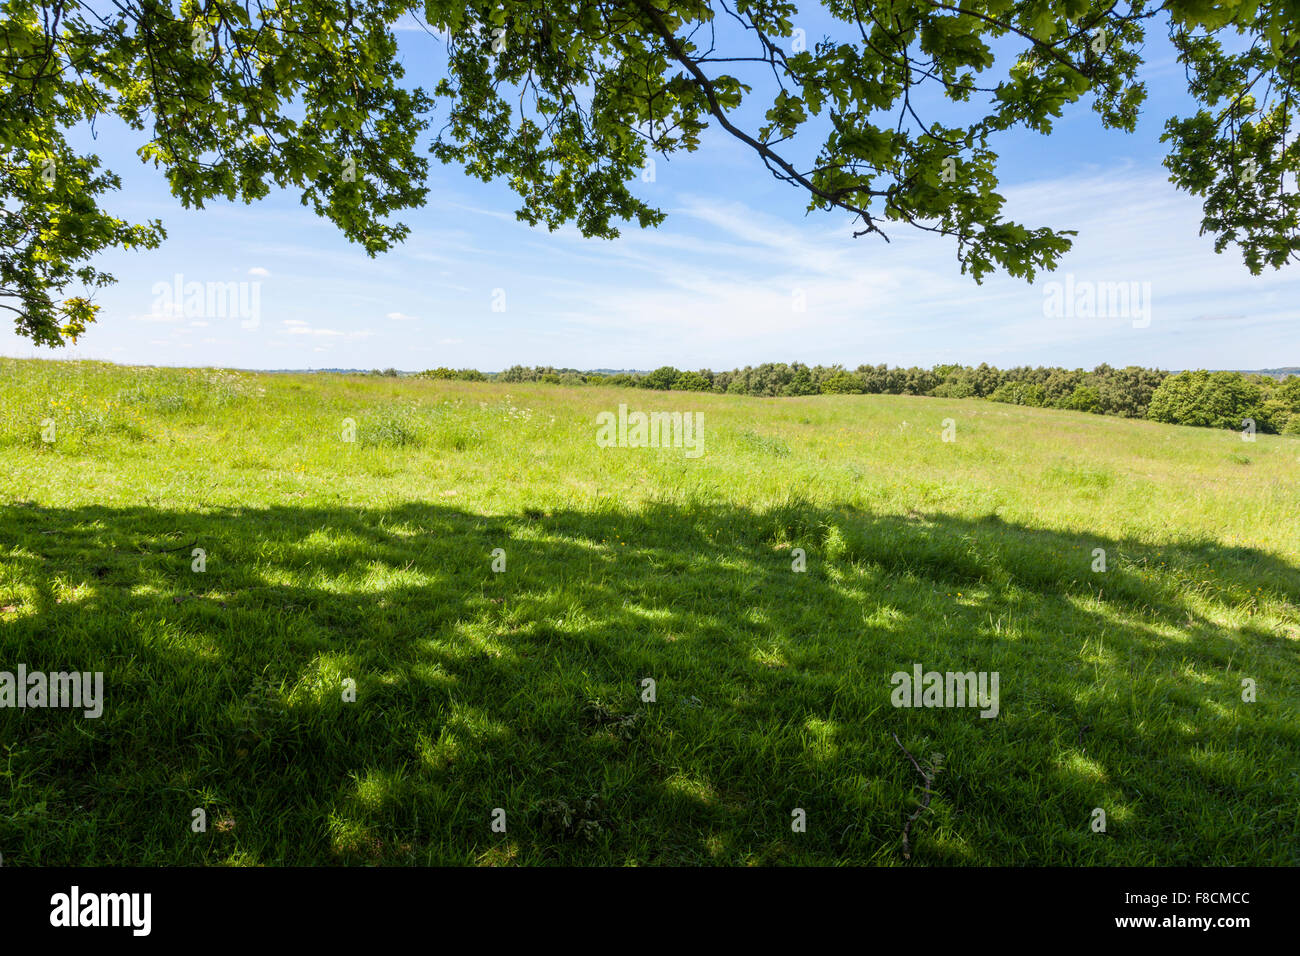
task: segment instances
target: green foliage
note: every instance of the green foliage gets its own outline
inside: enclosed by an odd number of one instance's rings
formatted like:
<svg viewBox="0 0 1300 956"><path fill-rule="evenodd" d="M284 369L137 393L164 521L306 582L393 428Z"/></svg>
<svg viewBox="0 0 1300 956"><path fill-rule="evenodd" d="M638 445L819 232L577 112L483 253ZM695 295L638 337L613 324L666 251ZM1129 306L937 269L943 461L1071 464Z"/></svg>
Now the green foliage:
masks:
<svg viewBox="0 0 1300 956"><path fill-rule="evenodd" d="M514 365L502 372L496 377L499 381L507 383L513 383L536 380L537 376L533 374L531 370L519 365Z"/></svg>
<svg viewBox="0 0 1300 956"><path fill-rule="evenodd" d="M676 369L670 366L664 366L645 375L640 382L641 387L659 390L669 390L674 387L681 373Z"/></svg>
<svg viewBox="0 0 1300 956"><path fill-rule="evenodd" d="M701 0L634 0L622 4L463 3L458 0L296 0L291 4L165 0L95 6L8 0L0 27L0 287L20 333L45 346L74 341L97 314L89 295L113 279L88 264L104 248L153 248L165 237L161 223L128 224L99 205L121 180L66 142L71 129L118 119L137 136L139 158L157 167L183 206L199 208L214 198L252 202L285 188L374 256L409 233L396 217L426 201L429 154L480 179L503 181L520 196L519 219L553 229L572 221L585 236L614 237L621 221L656 226L665 216L633 192L650 160L696 149L707 126L715 126L753 154L754 164L804 191L810 209L848 212L860 234L885 235L896 226L938 232L953 241L960 269L978 281L996 269L1031 281L1069 249L1072 231L1008 221L999 189L1000 140L1019 129L1046 135L1069 104L1089 103L1104 126L1131 131L1145 98L1142 51L1150 25L1172 36L1198 112L1166 121L1167 164L1176 185L1204 198L1203 224L1221 250L1236 243L1253 272L1300 257L1296 65L1300 43L1292 0L1126 2L1003 0L962 3L823 0L827 33L801 48L793 42L801 7L790 0L729 5ZM412 14L446 35L446 71L430 91L406 85L393 28ZM741 386L746 394L810 394L809 377L797 369L791 380ZM951 389L987 398L1000 384L977 374ZM1133 408L1132 399L1101 390L1102 407ZM441 125L431 141L425 138L436 103Z"/></svg>
<svg viewBox="0 0 1300 956"><path fill-rule="evenodd" d="M864 391L861 382L854 376L841 369L829 376L822 384L821 389L824 394L845 394L856 393Z"/></svg>
<svg viewBox="0 0 1300 956"><path fill-rule="evenodd" d="M1046 392L1044 386L1036 383L1016 382L1004 382L988 397L993 401L1036 407L1042 407L1046 402Z"/></svg>
<svg viewBox="0 0 1300 956"><path fill-rule="evenodd" d="M432 103L422 90L405 90L392 25L410 6L403 0L316 0L290 5L169 3L158 0L97 10L78 4L61 4L54 15L33 0L10 0L0 27L0 193L7 213L0 225L0 294L19 298L17 331L45 345L75 341L96 308L78 295L57 302L64 287L75 282L94 289L113 280L82 262L108 246L153 248L164 235L160 222L131 226L100 209L98 197L121 186L115 173L97 173L98 157L76 155L65 139L70 128L114 116L140 135L139 158L160 168L183 206L201 208L213 197L252 202L278 186L298 191L303 201L373 255L405 237L408 227L388 222L391 214L423 203L428 160L415 151Z"/></svg>
<svg viewBox="0 0 1300 956"><path fill-rule="evenodd" d="M931 396L943 398L953 398L957 399L975 397L971 382L964 378L953 378L942 382L931 392Z"/></svg>
<svg viewBox="0 0 1300 956"><path fill-rule="evenodd" d="M531 368L515 365L496 375L497 380L505 382L534 382L539 381L554 384L574 385L587 383L589 377L575 369L558 369L548 366ZM483 380L483 374L473 370L463 370L455 377L468 381ZM472 376L482 376L482 378L476 378Z"/></svg>
<svg viewBox="0 0 1300 956"><path fill-rule="evenodd" d="M1105 414L1139 418L1146 417L1151 397L1167 373L1132 366L1117 370L1103 364L1093 373L1098 390L1098 410Z"/></svg>
<svg viewBox="0 0 1300 956"><path fill-rule="evenodd" d="M428 370L415 374L417 378L465 381L488 381L488 376L476 369L466 369L456 370L444 367Z"/></svg>
<svg viewBox="0 0 1300 956"><path fill-rule="evenodd" d="M1179 373L1166 379L1151 398L1149 417L1157 421L1180 424L1236 429L1243 429L1246 419L1253 420L1257 431L1274 432L1286 423L1290 411L1283 402L1267 407L1264 401L1266 384L1255 377L1249 377L1237 372L1212 372L1201 370ZM1290 386L1287 395L1294 394L1294 386Z"/></svg>
<svg viewBox="0 0 1300 956"><path fill-rule="evenodd" d="M673 390L684 391L709 391L712 387L712 373L706 370L695 372L681 372L674 381L672 386Z"/></svg>
<svg viewBox="0 0 1300 956"><path fill-rule="evenodd" d="M1171 35L1192 94L1201 106L1194 116L1169 118L1163 140L1171 144L1165 163L1175 185L1204 198L1202 232L1214 235L1216 252L1237 244L1251 273L1258 274L1267 266L1277 268L1300 257L1300 199L1295 180L1300 164L1300 147L1293 127L1297 110L1297 65L1300 61L1300 10L1292 0L1241 0L1212 7L1194 0L1178 0L1169 4L1172 15ZM1234 33L1252 38L1247 44L1236 40Z"/></svg>
<svg viewBox="0 0 1300 956"><path fill-rule="evenodd" d="M1101 402L1099 389L1094 386L1079 384L1073 390L1061 403L1059 407L1074 410L1101 413Z"/></svg>

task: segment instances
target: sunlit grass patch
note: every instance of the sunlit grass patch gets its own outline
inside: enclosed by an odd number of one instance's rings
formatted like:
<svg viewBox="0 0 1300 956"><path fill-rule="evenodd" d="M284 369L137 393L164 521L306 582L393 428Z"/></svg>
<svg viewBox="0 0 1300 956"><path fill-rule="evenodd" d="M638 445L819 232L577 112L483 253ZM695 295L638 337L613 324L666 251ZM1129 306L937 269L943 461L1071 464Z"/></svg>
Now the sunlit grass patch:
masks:
<svg viewBox="0 0 1300 956"><path fill-rule="evenodd" d="M1241 466L1238 435L1081 415L908 396L830 396L781 402L691 393L704 418L705 454L691 461L666 449L597 448L594 416L629 399L622 390L122 368L0 361L0 526L0 664L103 670L108 695L103 719L71 721L62 711L0 709L0 843L7 863L147 862L167 864L902 863L901 830L918 804L921 780L893 737L922 761L944 754L931 805L909 831L915 864L1299 864L1300 820L1288 813L1299 778L1300 518L1289 438L1261 434ZM958 708L894 708L889 676L913 668L1000 673L999 716ZM199 805L215 823L201 839L187 828ZM41 441L39 423L55 407L56 441ZM1108 835L1089 828L1095 808L1107 811ZM943 419L957 420L956 442L941 440ZM807 811L807 831L790 829L794 809ZM490 828L494 810L506 811L505 833Z"/></svg>

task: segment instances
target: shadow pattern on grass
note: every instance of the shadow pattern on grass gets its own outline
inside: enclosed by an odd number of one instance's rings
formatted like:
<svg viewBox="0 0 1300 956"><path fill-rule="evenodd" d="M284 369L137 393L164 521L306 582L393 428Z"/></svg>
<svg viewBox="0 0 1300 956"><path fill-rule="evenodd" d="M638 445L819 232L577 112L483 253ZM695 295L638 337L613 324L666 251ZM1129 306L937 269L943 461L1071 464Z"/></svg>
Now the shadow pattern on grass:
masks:
<svg viewBox="0 0 1300 956"><path fill-rule="evenodd" d="M913 864L1300 864L1300 640L1296 569L1267 554L1203 542L1165 548L936 515L883 516L792 501L766 511L702 504L480 515L420 502L385 508L280 507L192 512L139 508L7 506L0 517L0 670L104 671L106 703L98 721L69 710L0 710L0 849L7 864L356 864L687 863L902 864L902 829L921 798L921 780L891 735L924 762L942 755L931 804L910 828ZM976 709L894 709L890 675L919 663L927 670L999 672L1000 716L983 720ZM1109 571L1092 573L1093 549L1105 548ZM792 571L792 548L806 549L807 572ZM1257 682L1258 701L1242 701L1242 678ZM1107 832L1091 831L1094 808L1106 810ZM206 571L192 571L192 547L206 551ZM207 832L192 832L193 809L206 811ZM806 811L807 832L791 830L794 809ZM506 571L491 571L494 548L505 550ZM505 833L491 830L495 809L505 810Z"/></svg>

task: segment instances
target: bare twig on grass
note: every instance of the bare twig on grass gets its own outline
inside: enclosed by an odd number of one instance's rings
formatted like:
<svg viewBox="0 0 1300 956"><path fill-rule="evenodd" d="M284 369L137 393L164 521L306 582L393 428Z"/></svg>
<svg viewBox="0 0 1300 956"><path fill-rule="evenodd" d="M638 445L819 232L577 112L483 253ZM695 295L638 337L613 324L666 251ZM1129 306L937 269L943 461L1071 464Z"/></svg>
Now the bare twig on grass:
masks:
<svg viewBox="0 0 1300 956"><path fill-rule="evenodd" d="M921 776L923 781L923 798L918 807L908 819L904 827L902 838L903 855L905 860L910 860L911 856L909 836L911 826L919 816L923 812L928 808L933 792L931 788L934 778L939 772L944 755L936 753L931 756L931 769L928 773L905 747L904 748L896 733L890 733L894 740Z"/></svg>

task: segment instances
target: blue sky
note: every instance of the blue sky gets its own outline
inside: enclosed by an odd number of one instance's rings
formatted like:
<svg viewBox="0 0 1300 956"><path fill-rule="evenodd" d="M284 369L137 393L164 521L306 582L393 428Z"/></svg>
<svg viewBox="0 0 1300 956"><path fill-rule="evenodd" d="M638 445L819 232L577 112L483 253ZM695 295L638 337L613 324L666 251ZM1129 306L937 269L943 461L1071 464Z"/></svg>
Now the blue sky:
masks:
<svg viewBox="0 0 1300 956"><path fill-rule="evenodd" d="M995 275L979 286L959 272L951 242L895 227L889 245L874 237L852 238L847 215L805 213L805 195L773 179L746 146L710 131L700 152L658 162L653 182L636 184L640 195L668 212L666 224L646 232L629 225L618 240L583 239L572 227L549 233L515 221L516 198L502 184L486 184L434 163L428 206L401 217L413 230L405 245L372 261L285 192L253 205L214 203L201 211L184 211L168 192L161 174L134 158L135 141L105 125L92 148L123 177L125 189L106 205L132 221L161 217L170 235L160 250L103 255L97 262L120 281L97 295L101 317L74 348L38 349L6 328L0 332L0 354L96 359L135 364L284 368L453 366L497 370L517 363L585 368L732 367L768 361L929 366L944 362L1080 366L1137 364L1167 368L1257 368L1300 363L1300 268L1251 277L1234 249L1217 256L1212 237L1199 235L1200 204L1168 183L1159 137L1165 115L1185 105L1183 75L1161 42L1151 42L1143 75L1151 94L1136 135L1104 130L1086 106L1069 111L1049 138L1017 134L1001 142L1003 185L1009 216L1027 224L1078 229L1075 247L1055 273L1032 284ZM1078 282L1150 282L1151 322L1143 326L1126 318L1044 317L1044 285L1069 273ZM257 324L159 307L156 288L180 275L188 282L260 282ZM439 40L409 29L400 35L412 81L430 85L439 59Z"/></svg>

